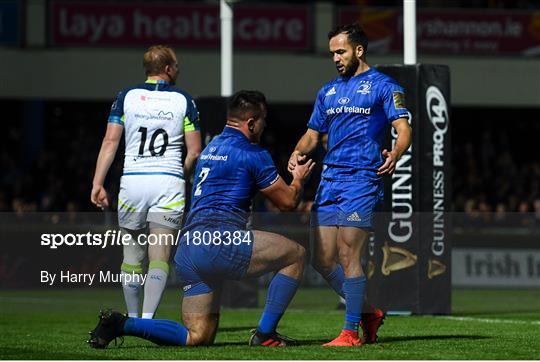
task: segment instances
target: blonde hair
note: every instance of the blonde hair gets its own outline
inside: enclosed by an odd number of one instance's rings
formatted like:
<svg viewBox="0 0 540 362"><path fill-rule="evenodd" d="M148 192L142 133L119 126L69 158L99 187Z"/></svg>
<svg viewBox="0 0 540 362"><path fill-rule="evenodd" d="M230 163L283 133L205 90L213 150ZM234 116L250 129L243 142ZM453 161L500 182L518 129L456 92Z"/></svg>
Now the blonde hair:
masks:
<svg viewBox="0 0 540 362"><path fill-rule="evenodd" d="M157 75L165 71L165 67L167 65L171 66L176 64L175 54L173 49L171 47L164 45L155 45L148 48L143 57L143 67L147 76Z"/></svg>

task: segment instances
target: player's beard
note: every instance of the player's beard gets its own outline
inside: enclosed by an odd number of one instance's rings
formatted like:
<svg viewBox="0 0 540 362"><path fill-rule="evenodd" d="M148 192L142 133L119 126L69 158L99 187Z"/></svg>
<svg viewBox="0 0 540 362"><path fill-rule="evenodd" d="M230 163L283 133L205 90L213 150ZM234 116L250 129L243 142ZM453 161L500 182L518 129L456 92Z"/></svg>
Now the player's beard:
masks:
<svg viewBox="0 0 540 362"><path fill-rule="evenodd" d="M360 60L355 57L353 57L348 65L345 66L345 69L342 75L342 76L347 77L351 77L355 74L358 69L360 65Z"/></svg>

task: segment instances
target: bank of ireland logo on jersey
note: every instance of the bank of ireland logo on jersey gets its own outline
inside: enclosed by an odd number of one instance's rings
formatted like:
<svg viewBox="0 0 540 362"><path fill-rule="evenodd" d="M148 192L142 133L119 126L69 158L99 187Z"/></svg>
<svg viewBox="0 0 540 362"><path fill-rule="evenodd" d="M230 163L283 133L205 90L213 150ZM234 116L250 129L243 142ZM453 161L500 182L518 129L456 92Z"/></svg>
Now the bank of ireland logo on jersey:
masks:
<svg viewBox="0 0 540 362"><path fill-rule="evenodd" d="M216 147L210 147L209 152L212 153L216 151Z"/></svg>
<svg viewBox="0 0 540 362"><path fill-rule="evenodd" d="M335 87L333 87L324 95L326 96L330 96L336 94L336 92Z"/></svg>
<svg viewBox="0 0 540 362"><path fill-rule="evenodd" d="M371 81L365 80L360 82L360 87L356 90L358 91L356 92L361 94L366 95L370 93L371 85L372 85Z"/></svg>
<svg viewBox="0 0 540 362"><path fill-rule="evenodd" d="M340 105L344 105L348 103L349 103L350 99L347 97L341 97L338 101L338 102Z"/></svg>

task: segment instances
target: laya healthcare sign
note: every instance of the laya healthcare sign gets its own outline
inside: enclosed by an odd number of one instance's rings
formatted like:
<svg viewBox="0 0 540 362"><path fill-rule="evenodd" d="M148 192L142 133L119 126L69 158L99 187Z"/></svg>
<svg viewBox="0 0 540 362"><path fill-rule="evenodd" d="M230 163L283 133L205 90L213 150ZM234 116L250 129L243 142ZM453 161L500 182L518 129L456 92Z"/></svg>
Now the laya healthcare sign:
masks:
<svg viewBox="0 0 540 362"><path fill-rule="evenodd" d="M63 1L51 1L49 15L49 46L145 46L158 43L163 43L176 46L205 49L220 48L220 29L219 4L190 4L114 3ZM311 21L309 5L273 5L239 4L234 6L234 46L240 49L259 49L308 50L311 46Z"/></svg>

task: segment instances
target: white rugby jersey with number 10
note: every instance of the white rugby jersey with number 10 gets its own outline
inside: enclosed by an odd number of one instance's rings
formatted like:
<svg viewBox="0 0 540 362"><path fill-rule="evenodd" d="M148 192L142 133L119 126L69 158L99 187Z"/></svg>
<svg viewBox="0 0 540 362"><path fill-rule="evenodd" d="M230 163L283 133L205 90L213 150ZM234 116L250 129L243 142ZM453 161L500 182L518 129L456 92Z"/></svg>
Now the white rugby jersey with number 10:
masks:
<svg viewBox="0 0 540 362"><path fill-rule="evenodd" d="M116 123L124 126L125 134L125 148L124 175L140 175L159 174L175 176L183 178L182 155L182 149L184 141L184 133L199 130L198 112L195 103L189 94L162 81L147 80L145 83L125 89L119 92L115 101L112 106L108 122Z"/></svg>

